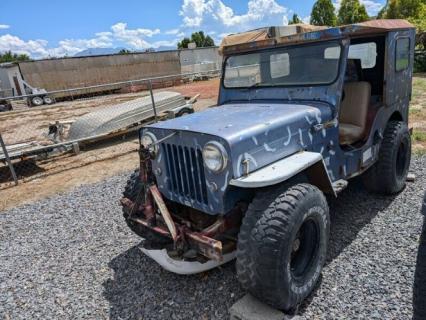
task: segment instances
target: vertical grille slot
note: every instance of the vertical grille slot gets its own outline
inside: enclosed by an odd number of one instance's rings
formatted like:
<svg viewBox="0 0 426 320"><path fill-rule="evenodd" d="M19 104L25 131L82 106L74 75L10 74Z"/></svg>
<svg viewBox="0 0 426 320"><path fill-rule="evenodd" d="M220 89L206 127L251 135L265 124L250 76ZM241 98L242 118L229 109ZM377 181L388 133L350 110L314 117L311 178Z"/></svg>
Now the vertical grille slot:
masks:
<svg viewBox="0 0 426 320"><path fill-rule="evenodd" d="M201 150L195 148L184 146L180 146L164 143L166 144L162 144L162 149L165 155L165 159L168 179L167 188L175 195L204 204L208 204L207 189L204 172Z"/></svg>

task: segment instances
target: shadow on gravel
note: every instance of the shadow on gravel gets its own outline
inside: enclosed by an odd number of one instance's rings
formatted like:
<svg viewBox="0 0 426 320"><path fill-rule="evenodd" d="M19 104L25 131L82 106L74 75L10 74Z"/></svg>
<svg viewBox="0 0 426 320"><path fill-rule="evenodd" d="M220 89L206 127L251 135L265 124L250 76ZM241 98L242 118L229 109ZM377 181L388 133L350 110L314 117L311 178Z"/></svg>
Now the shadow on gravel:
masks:
<svg viewBox="0 0 426 320"><path fill-rule="evenodd" d="M108 266L113 270L114 276L103 283L104 289L103 295L110 303L110 320L133 319L223 319L227 317L228 309L232 304L244 294L241 290L235 276L235 268L232 262L208 272L190 276L177 275L164 270L152 260L143 254L137 245L117 256L111 260Z"/></svg>
<svg viewBox="0 0 426 320"><path fill-rule="evenodd" d="M384 210L393 202L396 195L390 196L382 196L368 192L363 186L360 180L355 179L349 184L348 188L341 193L338 198L330 197L327 198L329 204L331 224L329 248L326 265L330 263L339 256L342 251L355 240L358 234L379 212ZM305 300L298 310L298 314L303 314L304 310L308 307L320 286L322 280L321 278L316 287L309 297Z"/></svg>
<svg viewBox="0 0 426 320"><path fill-rule="evenodd" d="M206 319L215 318L224 319L228 317L227 310L238 299L245 294L240 287L236 279L234 263L230 263L224 266L200 275L188 276L181 276L173 274L164 270L141 252L139 248L135 246L111 260L109 266L114 272L114 278L104 282L104 295L110 304L110 319ZM387 197L370 194L358 183L354 181L338 198L328 198L331 217L331 229L329 251L326 264L331 263L353 241L364 226L368 224L381 211L386 209L393 201L395 197ZM302 315L312 300L321 284L321 279L317 287L301 306L297 313Z"/></svg>

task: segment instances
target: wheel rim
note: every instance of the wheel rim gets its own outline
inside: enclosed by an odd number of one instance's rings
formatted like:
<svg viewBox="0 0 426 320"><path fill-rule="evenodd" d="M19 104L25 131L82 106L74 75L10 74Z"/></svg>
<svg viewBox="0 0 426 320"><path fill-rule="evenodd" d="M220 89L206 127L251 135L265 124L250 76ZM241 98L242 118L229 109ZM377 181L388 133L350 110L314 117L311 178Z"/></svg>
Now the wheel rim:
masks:
<svg viewBox="0 0 426 320"><path fill-rule="evenodd" d="M292 248L290 266L291 274L294 279L299 282L303 282L309 272L315 264L320 241L320 233L316 221L313 219L308 219L303 222L292 245Z"/></svg>
<svg viewBox="0 0 426 320"><path fill-rule="evenodd" d="M33 98L32 102L36 105L40 105L43 104L43 100L41 98L35 97L37 98Z"/></svg>
<svg viewBox="0 0 426 320"><path fill-rule="evenodd" d="M398 178L400 179L404 177L407 165L407 156L408 144L407 142L403 140L400 144L398 148L396 160L396 173Z"/></svg>
<svg viewBox="0 0 426 320"><path fill-rule="evenodd" d="M52 99L49 97L45 97L44 100L44 102L48 104L52 103Z"/></svg>

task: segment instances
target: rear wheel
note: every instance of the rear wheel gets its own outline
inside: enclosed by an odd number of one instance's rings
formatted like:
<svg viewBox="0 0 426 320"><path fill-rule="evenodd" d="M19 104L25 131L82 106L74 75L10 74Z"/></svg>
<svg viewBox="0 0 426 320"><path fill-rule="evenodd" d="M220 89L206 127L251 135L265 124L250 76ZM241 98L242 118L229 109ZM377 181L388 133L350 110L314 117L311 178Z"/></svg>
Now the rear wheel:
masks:
<svg viewBox="0 0 426 320"><path fill-rule="evenodd" d="M303 301L313 290L318 280L325 261L328 243L329 231L329 210L325 197L319 189L309 184L297 184L289 188L281 187L274 191L269 190L260 192L254 199L245 215L240 231L237 250L237 276L242 286L252 294L274 307L290 311Z"/></svg>
<svg viewBox="0 0 426 320"><path fill-rule="evenodd" d="M148 228L142 225L137 223L130 219L130 215L129 208L123 206L123 215L128 226L134 233L143 238L149 241L151 246L161 245L166 244L171 242L171 240L155 233ZM136 201L138 195L142 192L146 192L146 187L142 182L139 177L139 170L135 170L128 180L123 194L124 197L129 199L133 202Z"/></svg>
<svg viewBox="0 0 426 320"><path fill-rule="evenodd" d="M383 139L380 148L378 161L364 174L364 184L367 189L374 192L384 194L393 194L399 192L404 188L409 169L411 157L411 142L408 128L405 122L398 121L390 121L385 130Z"/></svg>

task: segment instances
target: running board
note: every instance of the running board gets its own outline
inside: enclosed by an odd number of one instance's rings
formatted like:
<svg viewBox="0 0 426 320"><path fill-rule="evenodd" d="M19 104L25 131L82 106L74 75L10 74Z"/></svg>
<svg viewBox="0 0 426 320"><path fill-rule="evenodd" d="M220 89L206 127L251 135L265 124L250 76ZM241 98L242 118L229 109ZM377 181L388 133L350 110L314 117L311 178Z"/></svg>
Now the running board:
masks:
<svg viewBox="0 0 426 320"><path fill-rule="evenodd" d="M348 185L348 181L346 180L341 179L332 183L333 190L334 190L336 194L337 194L343 191Z"/></svg>

